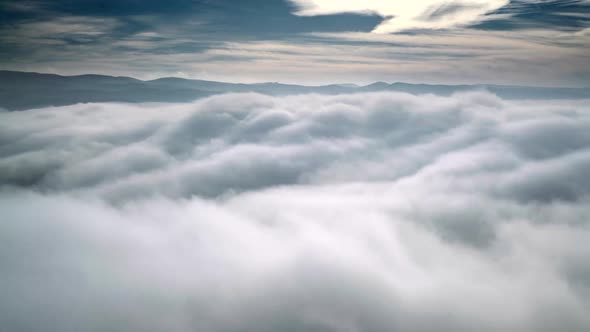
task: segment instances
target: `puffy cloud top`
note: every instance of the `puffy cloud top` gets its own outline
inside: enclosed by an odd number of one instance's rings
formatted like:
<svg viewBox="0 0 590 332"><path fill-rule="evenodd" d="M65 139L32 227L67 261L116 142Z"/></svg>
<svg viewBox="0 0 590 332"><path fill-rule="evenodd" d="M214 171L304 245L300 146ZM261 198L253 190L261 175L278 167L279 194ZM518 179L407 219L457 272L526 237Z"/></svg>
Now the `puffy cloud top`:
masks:
<svg viewBox="0 0 590 332"><path fill-rule="evenodd" d="M587 309L590 305L590 228L590 121L588 101L506 101L488 93L479 92L443 97L382 93L329 96L315 95L272 97L255 94L229 94L178 105L83 104L0 114L0 330L15 331L295 331L540 331L584 331L590 328Z"/></svg>

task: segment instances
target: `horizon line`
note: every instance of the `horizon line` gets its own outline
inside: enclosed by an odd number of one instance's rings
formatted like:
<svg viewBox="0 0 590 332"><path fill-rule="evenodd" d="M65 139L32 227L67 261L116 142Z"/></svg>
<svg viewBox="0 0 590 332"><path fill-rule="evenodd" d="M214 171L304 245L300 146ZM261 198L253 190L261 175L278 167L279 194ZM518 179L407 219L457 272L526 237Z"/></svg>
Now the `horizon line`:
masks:
<svg viewBox="0 0 590 332"><path fill-rule="evenodd" d="M286 83L278 81L262 81L249 83L225 81L221 80L211 80L195 78L191 78L176 76L163 76L152 79L143 79L131 76L120 76L94 73L76 74L74 75L60 74L53 72L26 71L21 70L0 69L0 73L3 72L45 75L50 75L67 78L89 76L96 76L116 78L125 78L143 82L150 82L170 78L189 81L196 81L217 83L249 85L276 84L289 86L310 87L343 86L349 85L352 88L362 88L381 83L389 85L399 84L416 85L439 86L457 87L466 86L499 87L514 87L558 89L590 89L590 86L560 86L532 85L519 85L488 83L461 83L457 84L443 83L429 83L423 82L419 83L415 83L400 81L389 82L383 81L375 81L364 85L348 82L317 85L311 85L290 83Z"/></svg>

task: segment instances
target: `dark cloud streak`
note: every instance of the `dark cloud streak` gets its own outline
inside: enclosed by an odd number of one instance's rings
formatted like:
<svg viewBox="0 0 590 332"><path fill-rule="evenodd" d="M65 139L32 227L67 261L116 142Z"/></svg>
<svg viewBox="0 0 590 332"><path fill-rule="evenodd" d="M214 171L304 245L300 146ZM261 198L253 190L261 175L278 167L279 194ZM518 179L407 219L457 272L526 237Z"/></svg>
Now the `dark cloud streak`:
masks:
<svg viewBox="0 0 590 332"><path fill-rule="evenodd" d="M508 17L503 19L494 19L483 22L474 26L479 29L500 30L543 29L554 29L568 31L575 31L590 27L590 3L586 1L574 0L531 1L523 0L512 0L509 5L491 14L492 15L508 15Z"/></svg>

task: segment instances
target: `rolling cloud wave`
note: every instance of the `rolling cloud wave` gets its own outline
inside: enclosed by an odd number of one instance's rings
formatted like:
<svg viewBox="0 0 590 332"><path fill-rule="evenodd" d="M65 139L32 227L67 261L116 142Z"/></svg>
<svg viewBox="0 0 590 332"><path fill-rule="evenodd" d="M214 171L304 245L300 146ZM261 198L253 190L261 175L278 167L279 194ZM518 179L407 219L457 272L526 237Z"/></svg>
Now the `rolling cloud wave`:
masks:
<svg viewBox="0 0 590 332"><path fill-rule="evenodd" d="M0 284L0 325L6 330L247 331L446 331L483 329L491 331L586 330L590 325L586 309L590 304L589 221L590 211L590 119L587 101L505 101L483 91L442 97L386 93L276 97L253 94L229 94L180 105L91 104L0 113L0 207L0 268L4 272Z"/></svg>

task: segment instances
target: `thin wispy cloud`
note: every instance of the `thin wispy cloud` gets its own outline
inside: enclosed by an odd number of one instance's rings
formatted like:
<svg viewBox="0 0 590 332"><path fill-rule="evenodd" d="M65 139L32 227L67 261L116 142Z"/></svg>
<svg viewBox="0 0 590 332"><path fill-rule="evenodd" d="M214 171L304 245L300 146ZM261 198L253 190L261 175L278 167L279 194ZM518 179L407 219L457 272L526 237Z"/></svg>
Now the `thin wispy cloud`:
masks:
<svg viewBox="0 0 590 332"><path fill-rule="evenodd" d="M353 83L362 84L374 81L398 81L452 83L489 83L570 86L589 86L588 76L581 63L587 62L588 39L583 32L590 27L590 2L578 0L524 1L520 0L470 1L289 1L285 0L255 1L196 1L145 2L140 6L132 0L94 2L69 0L59 2L38 0L0 6L0 59L0 69L76 74L91 72L147 78L181 74L193 78L246 82L275 81L304 84ZM328 66L314 66L317 48L335 50ZM288 58L282 61L284 44L296 50L298 61ZM249 45L276 45L272 48L251 52ZM418 49L432 50L430 58L428 52L413 52ZM408 43L395 43L405 38L414 40ZM367 54L359 62L356 52ZM469 35L461 45L454 41ZM422 63L422 68L416 68L414 63ZM441 57L442 52L453 56Z"/></svg>
<svg viewBox="0 0 590 332"><path fill-rule="evenodd" d="M373 30L374 33L390 33L416 29L441 29L457 27L475 23L484 19L485 15L498 9L508 4L509 0L474 0L460 1L438 0L414 1L410 2L402 0L396 1L371 0L361 1L314 0L291 0L299 7L295 14L304 16L325 15L344 13L373 13L383 17L384 21Z"/></svg>

